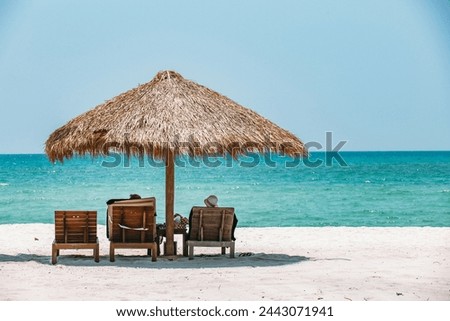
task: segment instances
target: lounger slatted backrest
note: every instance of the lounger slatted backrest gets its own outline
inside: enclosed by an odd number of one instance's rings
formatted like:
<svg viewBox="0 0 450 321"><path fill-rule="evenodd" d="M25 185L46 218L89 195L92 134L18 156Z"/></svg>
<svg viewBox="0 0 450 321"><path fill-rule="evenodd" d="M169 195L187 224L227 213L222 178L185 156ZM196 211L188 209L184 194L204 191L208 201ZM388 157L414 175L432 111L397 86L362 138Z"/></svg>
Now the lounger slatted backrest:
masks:
<svg viewBox="0 0 450 321"><path fill-rule="evenodd" d="M55 239L57 243L97 243L97 211L55 211Z"/></svg>
<svg viewBox="0 0 450 321"><path fill-rule="evenodd" d="M234 208L223 208L215 207L217 208L203 207L193 207L189 237L190 240L205 241L232 241L232 229L234 214Z"/></svg>
<svg viewBox="0 0 450 321"><path fill-rule="evenodd" d="M156 237L156 211L155 198L146 198L148 199L130 200L116 202L108 207L109 230L109 239L113 242L121 242L136 243L153 242Z"/></svg>
<svg viewBox="0 0 450 321"><path fill-rule="evenodd" d="M55 213L55 238L52 244L52 264L56 264L61 250L88 249L94 250L93 251L95 262L99 262L99 244L97 234L97 211L63 210L57 210Z"/></svg>

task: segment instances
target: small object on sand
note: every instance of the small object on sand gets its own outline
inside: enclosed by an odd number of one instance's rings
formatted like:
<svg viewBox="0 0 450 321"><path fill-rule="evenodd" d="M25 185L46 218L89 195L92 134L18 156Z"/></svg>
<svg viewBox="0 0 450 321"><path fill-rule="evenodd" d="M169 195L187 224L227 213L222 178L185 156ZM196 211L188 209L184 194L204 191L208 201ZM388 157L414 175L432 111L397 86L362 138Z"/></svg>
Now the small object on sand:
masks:
<svg viewBox="0 0 450 321"><path fill-rule="evenodd" d="M36 237L34 237L35 242L36 241L38 241L40 240Z"/></svg>
<svg viewBox="0 0 450 321"><path fill-rule="evenodd" d="M396 295L399 296L403 296L403 293L399 292L396 292Z"/></svg>

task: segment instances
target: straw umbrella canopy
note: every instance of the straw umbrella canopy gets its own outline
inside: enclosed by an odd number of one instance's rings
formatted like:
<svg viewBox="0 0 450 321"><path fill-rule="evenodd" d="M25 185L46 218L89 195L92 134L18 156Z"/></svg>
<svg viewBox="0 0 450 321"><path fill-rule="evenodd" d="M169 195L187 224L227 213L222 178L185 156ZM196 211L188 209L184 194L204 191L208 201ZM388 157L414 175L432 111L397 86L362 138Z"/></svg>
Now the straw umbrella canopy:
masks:
<svg viewBox="0 0 450 321"><path fill-rule="evenodd" d="M164 161L166 166L166 255L173 255L174 227L173 223L174 209L174 158L185 153L190 156L221 155L230 154L234 157L251 151L284 153L291 156L305 155L306 151L304 144L294 135L253 111L212 90L184 78L175 71L161 71L149 82L123 93L80 115L54 131L46 141L45 151L51 161L63 161L77 155L89 154L93 156L106 155L111 152L120 152L127 156L150 156Z"/></svg>

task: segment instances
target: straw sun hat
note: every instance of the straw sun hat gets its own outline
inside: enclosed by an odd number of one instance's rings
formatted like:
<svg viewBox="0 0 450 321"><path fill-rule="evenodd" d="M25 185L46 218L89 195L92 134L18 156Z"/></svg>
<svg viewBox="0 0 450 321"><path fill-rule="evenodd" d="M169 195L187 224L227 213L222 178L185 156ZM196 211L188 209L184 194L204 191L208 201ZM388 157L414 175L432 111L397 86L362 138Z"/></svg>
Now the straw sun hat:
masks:
<svg viewBox="0 0 450 321"><path fill-rule="evenodd" d="M204 202L206 206L215 207L218 205L218 200L217 196L213 195L211 195L207 197L204 201Z"/></svg>

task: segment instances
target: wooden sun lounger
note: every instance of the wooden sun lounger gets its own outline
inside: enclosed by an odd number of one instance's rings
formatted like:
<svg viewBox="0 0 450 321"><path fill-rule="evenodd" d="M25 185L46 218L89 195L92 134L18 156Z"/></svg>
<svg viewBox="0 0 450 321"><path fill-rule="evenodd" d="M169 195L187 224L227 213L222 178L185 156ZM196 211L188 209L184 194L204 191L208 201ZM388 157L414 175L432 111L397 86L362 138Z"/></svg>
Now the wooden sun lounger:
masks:
<svg viewBox="0 0 450 321"><path fill-rule="evenodd" d="M192 216L190 222L190 229L187 243L189 259L193 259L194 253L194 247L222 247L222 254L225 254L225 248L230 248L230 258L234 258L235 247L235 243L232 239L232 230L234 215L234 208L222 208L218 207L214 208L208 207L192 207Z"/></svg>
<svg viewBox="0 0 450 321"><path fill-rule="evenodd" d="M148 198L119 201L108 206L108 222L110 246L110 260L112 263L115 259L115 249L147 249L147 254L152 256L152 261L157 261L157 245L156 241L157 237L156 224L156 201L154 197Z"/></svg>
<svg viewBox="0 0 450 321"><path fill-rule="evenodd" d="M52 264L56 264L61 249L92 249L93 251L95 262L99 262L99 243L97 235L97 211L55 211L55 238L52 245Z"/></svg>

